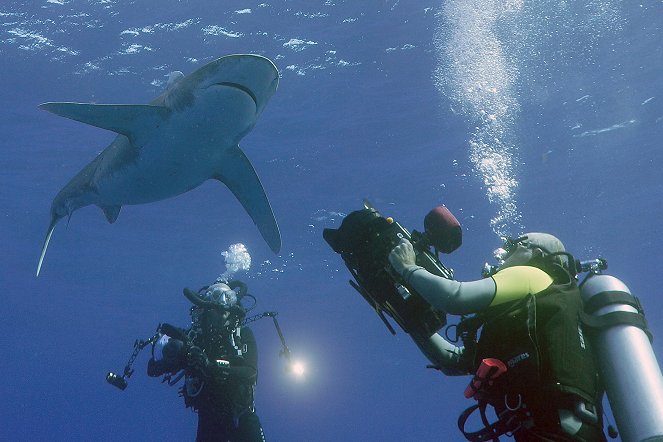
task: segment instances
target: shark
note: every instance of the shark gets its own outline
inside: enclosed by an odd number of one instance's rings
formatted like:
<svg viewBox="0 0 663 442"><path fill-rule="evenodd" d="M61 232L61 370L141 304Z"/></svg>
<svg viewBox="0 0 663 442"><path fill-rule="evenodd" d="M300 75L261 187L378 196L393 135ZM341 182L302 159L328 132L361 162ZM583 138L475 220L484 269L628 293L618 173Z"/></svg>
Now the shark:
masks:
<svg viewBox="0 0 663 442"><path fill-rule="evenodd" d="M149 203L173 197L188 192L210 179L224 183L242 205L273 252L278 253L281 247L281 235L271 206L256 171L239 145L240 140L252 130L279 83L279 73L273 62L266 57L250 54L236 54L218 58L186 76L178 71L171 73L165 91L148 104L106 104L59 102L42 103L39 108L57 115L118 133L115 139L61 189L53 199L50 211L51 217L37 267L39 276L50 240L58 222L80 208L95 204L101 209L109 223L115 222L123 206Z"/></svg>

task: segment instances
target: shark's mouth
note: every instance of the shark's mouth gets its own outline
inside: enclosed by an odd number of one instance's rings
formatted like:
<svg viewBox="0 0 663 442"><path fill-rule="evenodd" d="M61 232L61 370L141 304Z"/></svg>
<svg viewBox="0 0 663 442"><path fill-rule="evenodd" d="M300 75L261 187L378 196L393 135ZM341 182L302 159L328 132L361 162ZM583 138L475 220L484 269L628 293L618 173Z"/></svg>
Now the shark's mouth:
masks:
<svg viewBox="0 0 663 442"><path fill-rule="evenodd" d="M242 91L251 97L255 104L256 108L258 108L258 103L257 98L254 93L250 89L246 87L241 84L232 82L221 82L215 84L219 85L238 89Z"/></svg>

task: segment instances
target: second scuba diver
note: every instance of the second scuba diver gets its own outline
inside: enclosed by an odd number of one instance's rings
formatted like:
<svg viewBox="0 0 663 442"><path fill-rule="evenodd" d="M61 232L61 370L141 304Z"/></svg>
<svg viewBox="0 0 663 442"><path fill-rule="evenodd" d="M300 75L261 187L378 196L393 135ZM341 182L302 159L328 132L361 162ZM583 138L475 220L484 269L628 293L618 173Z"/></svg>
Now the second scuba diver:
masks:
<svg viewBox="0 0 663 442"><path fill-rule="evenodd" d="M185 382L180 391L186 406L198 412L197 442L265 442L265 437L253 403L257 377L257 348L255 338L251 330L241 325L246 313L240 301L246 293L246 285L238 281L232 281L227 284L218 282L201 289L198 293L185 289L184 294L193 304L191 311L191 328L184 330L165 323L159 327L160 336L153 347L152 358L148 361L147 374L152 377L163 376L172 385L184 376Z"/></svg>
<svg viewBox="0 0 663 442"><path fill-rule="evenodd" d="M411 243L404 239L390 252L389 260L395 271L435 308L450 314L461 315L477 314L458 323L457 335L463 340L463 345L455 345L436 333L431 336L411 335L421 350L436 367L447 375L476 374L466 393L466 397L474 397L479 402L465 411L459 419L459 426L468 440L476 441L495 440L502 434L512 434L517 441L604 441L601 405L602 392L588 340L584 338L579 316L582 304L574 273L569 271L569 259L561 242L554 236L543 233L529 233L515 240L508 240L504 247L503 261L497 272L481 280L460 282L440 277L415 264L415 254ZM480 410L485 428L471 433L463 428L471 413ZM485 413L487 404L494 407L498 420L490 424ZM479 338L476 332L482 327Z"/></svg>

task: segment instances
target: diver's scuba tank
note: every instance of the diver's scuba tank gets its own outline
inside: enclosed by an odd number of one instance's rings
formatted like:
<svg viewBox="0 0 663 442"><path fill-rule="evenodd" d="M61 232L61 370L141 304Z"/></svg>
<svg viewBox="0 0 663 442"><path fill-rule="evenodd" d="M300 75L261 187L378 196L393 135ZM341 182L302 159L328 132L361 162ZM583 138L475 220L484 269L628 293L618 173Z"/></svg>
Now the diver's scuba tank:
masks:
<svg viewBox="0 0 663 442"><path fill-rule="evenodd" d="M646 441L663 441L663 377L651 344L651 335L648 329L643 310L637 298L633 296L625 284L615 277L598 273L588 275L581 285L581 290L585 313L583 321L591 332L589 334L597 360L601 379L606 390L610 405L623 441L627 442Z"/></svg>

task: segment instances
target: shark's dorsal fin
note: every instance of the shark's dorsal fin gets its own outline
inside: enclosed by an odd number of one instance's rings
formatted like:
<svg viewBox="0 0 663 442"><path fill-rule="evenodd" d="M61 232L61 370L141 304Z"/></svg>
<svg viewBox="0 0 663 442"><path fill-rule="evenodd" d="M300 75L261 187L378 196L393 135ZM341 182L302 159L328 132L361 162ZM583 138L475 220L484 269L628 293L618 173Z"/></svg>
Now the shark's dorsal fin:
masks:
<svg viewBox="0 0 663 442"><path fill-rule="evenodd" d="M60 102L50 102L39 105L39 108L60 116L112 131L127 136L133 143L142 144L141 140L150 134L164 122L171 112L165 107L150 105L118 105Z"/></svg>
<svg viewBox="0 0 663 442"><path fill-rule="evenodd" d="M224 153L223 160L223 171L218 171L216 175L212 177L224 183L240 202L257 226L263 237L274 253L279 253L281 246L281 235L274 215L262 185L253 167L238 145Z"/></svg>

